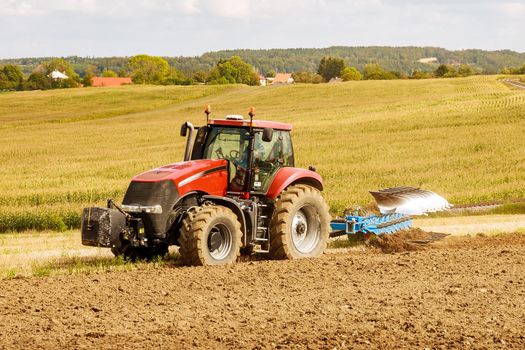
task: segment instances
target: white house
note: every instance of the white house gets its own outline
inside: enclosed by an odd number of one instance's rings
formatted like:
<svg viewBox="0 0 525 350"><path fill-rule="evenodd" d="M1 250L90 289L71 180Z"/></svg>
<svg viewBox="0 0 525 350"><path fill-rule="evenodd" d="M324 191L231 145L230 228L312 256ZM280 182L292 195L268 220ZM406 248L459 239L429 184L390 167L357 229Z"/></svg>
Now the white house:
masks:
<svg viewBox="0 0 525 350"><path fill-rule="evenodd" d="M438 61L437 57L425 57L427 58L422 58L417 61L420 63L428 64L433 63L437 63Z"/></svg>
<svg viewBox="0 0 525 350"><path fill-rule="evenodd" d="M267 84L267 80L265 76L261 75L259 75L259 85L262 86L266 86Z"/></svg>
<svg viewBox="0 0 525 350"><path fill-rule="evenodd" d="M58 80L68 79L69 77L65 74L57 70L54 70L47 76L51 78L51 79Z"/></svg>

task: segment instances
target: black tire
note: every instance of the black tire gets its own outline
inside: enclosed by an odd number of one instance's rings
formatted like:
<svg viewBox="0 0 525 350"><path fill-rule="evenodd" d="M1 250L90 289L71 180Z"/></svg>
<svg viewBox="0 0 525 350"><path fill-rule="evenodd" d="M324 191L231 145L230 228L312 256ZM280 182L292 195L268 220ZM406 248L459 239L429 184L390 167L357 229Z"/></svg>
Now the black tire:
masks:
<svg viewBox="0 0 525 350"><path fill-rule="evenodd" d="M142 260L147 260L149 261L157 257L164 257L168 252L168 245L164 244L159 245L154 247L133 247L129 241L125 240L122 244L120 248L112 247L111 251L116 257L123 256L125 260L133 261Z"/></svg>
<svg viewBox="0 0 525 350"><path fill-rule="evenodd" d="M242 236L241 225L236 215L228 208L211 204L189 210L183 221L180 233L179 243L180 247L179 251L184 265L193 266L221 265L234 263L240 257L241 240Z"/></svg>
<svg viewBox="0 0 525 350"><path fill-rule="evenodd" d="M319 257L323 254L328 240L330 229L330 220L329 209L319 190L310 186L301 184L288 187L279 197L275 204L275 208L270 226L270 256L274 259L295 259Z"/></svg>

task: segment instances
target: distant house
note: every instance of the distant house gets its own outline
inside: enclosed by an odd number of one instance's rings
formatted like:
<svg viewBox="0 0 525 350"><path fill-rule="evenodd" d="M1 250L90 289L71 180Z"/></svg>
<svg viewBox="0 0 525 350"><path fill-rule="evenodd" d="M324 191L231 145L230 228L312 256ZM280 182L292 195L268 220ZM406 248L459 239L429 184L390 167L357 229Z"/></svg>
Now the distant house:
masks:
<svg viewBox="0 0 525 350"><path fill-rule="evenodd" d="M267 81L266 77L262 76L264 75L259 75L259 85L261 86L265 86L267 85Z"/></svg>
<svg viewBox="0 0 525 350"><path fill-rule="evenodd" d="M331 78L328 82L329 83L339 83L343 82L343 79L338 77L333 77L335 78Z"/></svg>
<svg viewBox="0 0 525 350"><path fill-rule="evenodd" d="M272 85L281 84L290 84L294 83L294 79L293 79L291 74L289 73L277 73L274 78L272 84Z"/></svg>
<svg viewBox="0 0 525 350"><path fill-rule="evenodd" d="M438 61L439 60L435 57L425 57L427 58L422 58L417 61L420 63L428 64L433 63L437 63Z"/></svg>
<svg viewBox="0 0 525 350"><path fill-rule="evenodd" d="M67 74L61 72L57 70L55 70L48 74L48 77L54 80L62 80L70 78L66 75Z"/></svg>
<svg viewBox="0 0 525 350"><path fill-rule="evenodd" d="M95 87L119 86L127 84L132 84L132 81L130 77L93 77L92 80L92 86Z"/></svg>

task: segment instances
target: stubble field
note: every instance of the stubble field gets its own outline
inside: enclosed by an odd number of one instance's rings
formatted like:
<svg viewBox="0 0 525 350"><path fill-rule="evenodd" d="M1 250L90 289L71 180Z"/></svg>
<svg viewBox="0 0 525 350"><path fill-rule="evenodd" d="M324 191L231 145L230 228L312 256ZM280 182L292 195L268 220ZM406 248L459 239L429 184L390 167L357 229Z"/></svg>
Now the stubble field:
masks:
<svg viewBox="0 0 525 350"><path fill-rule="evenodd" d="M245 114L249 106L255 106L258 118L289 122L294 124L293 138L298 166L315 165L325 180L325 196L335 214L351 204L371 202L368 190L397 185L422 186L440 193L454 203L467 203L525 197L525 90L512 89L493 76L455 79L435 79L416 81L365 81L331 84L270 87L224 86L159 87L153 86L129 86L117 88L92 88L56 91L7 93L0 96L0 231L23 230L27 228L61 230L78 226L81 207L93 204L102 204L108 196L120 201L132 176L148 169L181 160L185 140L178 136L180 124L187 119L198 125L203 123L203 105L210 102L215 118L229 114Z"/></svg>

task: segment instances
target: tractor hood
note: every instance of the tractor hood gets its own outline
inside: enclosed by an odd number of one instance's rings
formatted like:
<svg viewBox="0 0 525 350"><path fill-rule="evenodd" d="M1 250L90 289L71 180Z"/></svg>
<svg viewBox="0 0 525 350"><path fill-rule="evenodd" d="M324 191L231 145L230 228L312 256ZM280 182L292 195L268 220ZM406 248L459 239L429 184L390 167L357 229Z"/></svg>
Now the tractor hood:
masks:
<svg viewBox="0 0 525 350"><path fill-rule="evenodd" d="M138 175L133 178L133 182L157 182L169 180L173 181L177 187L180 196L192 190L196 190L212 194L217 194L218 187L212 185L219 185L210 183L210 180L218 180L217 175L222 174L220 177L226 181L227 175L228 161L224 159L201 159L165 165ZM226 183L221 184L219 192L222 194L226 191ZM206 188L201 188L197 184L201 183L206 177L208 184L203 186Z"/></svg>
<svg viewBox="0 0 525 350"><path fill-rule="evenodd" d="M123 209L132 212L134 216L141 218L147 232L151 235L158 235L162 236L167 229L167 218L176 203L188 193L201 193L224 196L226 192L228 177L227 160L210 160L206 159L182 162L167 165L145 172L134 177L127 190L122 203Z"/></svg>
<svg viewBox="0 0 525 350"><path fill-rule="evenodd" d="M199 160L185 161L167 165L142 173L134 177L132 181L145 182L156 182L170 180L174 182L179 187L183 186L192 180L212 173L216 171L226 170L228 162L223 159L203 159Z"/></svg>

